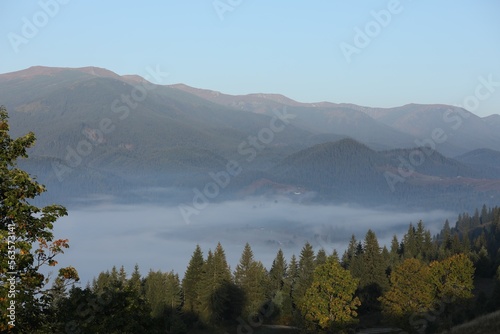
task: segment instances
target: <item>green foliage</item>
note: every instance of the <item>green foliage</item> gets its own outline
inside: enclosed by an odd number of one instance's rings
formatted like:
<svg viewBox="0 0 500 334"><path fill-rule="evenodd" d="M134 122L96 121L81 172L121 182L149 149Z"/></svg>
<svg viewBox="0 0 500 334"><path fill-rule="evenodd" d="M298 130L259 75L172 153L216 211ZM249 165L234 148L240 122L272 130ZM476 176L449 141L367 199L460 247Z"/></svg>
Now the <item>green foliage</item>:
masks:
<svg viewBox="0 0 500 334"><path fill-rule="evenodd" d="M439 300L455 300L460 299L464 300L472 297L473 282L474 274L474 267L472 262L465 254L458 254L439 262L435 261L430 264L430 278L435 290L435 298Z"/></svg>
<svg viewBox="0 0 500 334"><path fill-rule="evenodd" d="M4 107L0 105L0 255L0 307L5 311L11 304L11 300L15 302L16 313L15 326L25 332L33 332L40 326L50 305L51 292L46 286L51 279L41 272L44 267L57 266L55 257L69 247L67 239L54 240L52 229L54 222L59 218L67 214L66 209L58 205L51 205L40 208L30 204L31 200L45 192L45 187L37 182L27 173L17 167L17 160L21 158L27 158L27 149L33 146L35 142L35 136L31 132L17 139L12 139L9 134L8 116ZM58 282L59 288L79 279L76 270L71 267L59 269ZM0 316L0 330L7 330L9 319L6 312L2 312ZM10 284L8 279L14 279L16 290L15 297L8 297Z"/></svg>
<svg viewBox="0 0 500 334"><path fill-rule="evenodd" d="M354 324L357 314L356 310L360 303L358 298L353 296L359 282L351 276L348 270L342 268L337 261L329 260L315 269L312 284L306 291L305 296L300 303L300 309L306 320L316 324L323 330L332 329L343 329L350 325Z"/></svg>
<svg viewBox="0 0 500 334"><path fill-rule="evenodd" d="M390 278L391 288L380 298L383 316L405 329L410 331L414 329L410 323L410 318L415 315L425 313L431 308L434 298L434 290L430 280L431 273L429 267L424 263L417 259L410 258L403 261L391 274Z"/></svg>
<svg viewBox="0 0 500 334"><path fill-rule="evenodd" d="M231 274L222 245L219 242L214 252L209 251L206 262L204 264L202 277L199 283L201 306L200 316L207 324L222 324L235 319L241 314L244 298L243 292L233 282Z"/></svg>
<svg viewBox="0 0 500 334"><path fill-rule="evenodd" d="M259 310L266 300L266 288L268 285L268 278L266 270L260 261L255 261L253 257L253 253L249 244L247 243L242 254L239 264L236 267L234 274L234 279L235 283L242 291L245 298L243 310L243 314L246 318L247 316L257 314Z"/></svg>
<svg viewBox="0 0 500 334"><path fill-rule="evenodd" d="M201 249L198 244L191 258L182 281L182 286L184 293L184 310L191 312L199 312L200 310L199 297L200 293L199 288L199 282L202 276L204 263L203 254Z"/></svg>

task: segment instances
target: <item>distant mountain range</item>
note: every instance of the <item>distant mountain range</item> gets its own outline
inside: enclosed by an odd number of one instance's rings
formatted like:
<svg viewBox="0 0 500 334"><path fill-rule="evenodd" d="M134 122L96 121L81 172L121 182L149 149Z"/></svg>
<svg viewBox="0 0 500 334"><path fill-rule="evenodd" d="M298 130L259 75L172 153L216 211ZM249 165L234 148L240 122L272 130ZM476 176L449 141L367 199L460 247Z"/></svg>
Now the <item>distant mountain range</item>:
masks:
<svg viewBox="0 0 500 334"><path fill-rule="evenodd" d="M9 111L11 131L16 137L32 130L39 139L28 160L21 164L48 186L50 199L71 203L91 195L104 194L128 201L185 201L193 198L193 189L202 189L230 166L238 166L238 172L213 201L252 195L287 196L300 201L352 202L369 205L391 205L425 208L438 207L456 209L474 208L484 203L497 204L500 199L500 115L494 115L482 118L455 106L410 104L401 107L384 109L326 102L314 103L301 103L281 95L269 94L254 94L234 96L179 84L166 86L154 85L139 76L121 76L102 68L53 68L36 66L25 70L0 75L0 101Z"/></svg>

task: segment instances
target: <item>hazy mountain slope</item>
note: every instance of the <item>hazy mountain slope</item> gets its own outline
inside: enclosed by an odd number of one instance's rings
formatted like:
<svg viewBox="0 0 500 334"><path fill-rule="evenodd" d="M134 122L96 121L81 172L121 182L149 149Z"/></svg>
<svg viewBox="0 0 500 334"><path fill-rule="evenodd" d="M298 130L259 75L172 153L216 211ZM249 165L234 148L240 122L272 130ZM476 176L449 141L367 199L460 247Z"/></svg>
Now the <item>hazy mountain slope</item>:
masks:
<svg viewBox="0 0 500 334"><path fill-rule="evenodd" d="M347 139L314 146L291 155L278 164L271 172L274 180L308 191L317 191L320 199L344 202L352 202L367 205L396 205L420 208L424 207L443 208L464 208L483 203L493 203L500 198L500 180L487 179L482 171L445 157L437 152L427 157L424 149L401 149L379 152L372 150L366 146L351 139ZM414 158L418 155L425 156L424 160L416 165L411 164L410 156Z"/></svg>
<svg viewBox="0 0 500 334"><path fill-rule="evenodd" d="M381 171L388 162L383 156L364 145L351 139L346 139L335 142L331 142L316 145L291 155L278 164L272 171L275 178L281 182L297 185L304 188L317 191L324 197L330 197L337 200L351 200L356 197L359 199L371 197L374 191L386 191L387 187ZM362 194L363 190L366 197Z"/></svg>
<svg viewBox="0 0 500 334"><path fill-rule="evenodd" d="M496 125L469 112L464 109L457 107L445 105L429 105L409 104L401 107L384 109L376 108L366 108L362 110L373 118L393 128L419 138L419 142L416 142L417 146L422 145L418 143L428 143L432 138L438 151L448 156L454 156L470 150L481 148L500 149L500 125ZM435 136L440 139L433 139L433 131L440 131L442 134Z"/></svg>
<svg viewBox="0 0 500 334"><path fill-rule="evenodd" d="M433 140L436 150L447 156L454 156L478 148L500 149L500 115L495 115L481 118L461 108L447 105L427 105L411 104L394 108L372 108L359 106L351 104L338 104L326 102L310 103L302 103L277 94L253 94L233 96L214 91L199 89L180 84L172 87L194 94L205 99L222 105L263 114L268 114L275 108L286 105L290 111L297 115L297 125L309 131L330 134L338 134L348 136L364 143L375 149L408 148L425 145L430 145L428 141ZM437 140L433 138L433 132L441 128L443 135Z"/></svg>
<svg viewBox="0 0 500 334"><path fill-rule="evenodd" d="M408 161L414 149L416 136L430 129L447 107L437 110L432 106L415 106L387 109L380 109L325 102L313 104L301 103L275 94L253 94L242 96L231 96L181 85L161 86L148 84L149 89L142 93L137 89L147 82L139 76L120 76L108 70L90 67L77 69L34 67L23 71L0 75L0 101L9 111L11 129L14 137L34 130L39 141L30 154L30 159L21 163L51 189L51 194L69 200L96 194L108 194L130 201L162 199L192 199L194 188L202 188L213 179L210 173L226 171L229 161L237 162L241 170L217 200L259 193L289 195L300 194L300 200L318 200L421 207L446 207L464 209L498 201L500 189L499 173L491 151L463 156L459 162L435 152L397 182L392 190L386 174L401 175L401 157ZM481 127L486 121L472 115L464 119L460 129L467 130L463 135L478 145L483 142L494 143L494 133ZM449 138L435 147L439 152L444 146L450 151L463 153L464 144L450 132ZM411 135L404 133L413 121L416 129ZM495 128L495 118L490 116L489 128ZM477 130L472 139L469 127Z"/></svg>
<svg viewBox="0 0 500 334"><path fill-rule="evenodd" d="M489 149L478 149L466 153L454 158L458 161L473 168L480 170L484 173L490 176L495 176L496 178L500 178L500 151L497 151Z"/></svg>
<svg viewBox="0 0 500 334"><path fill-rule="evenodd" d="M246 161L247 156L239 153L240 144L249 149L248 137L257 137L262 129L269 128L272 117L232 109L211 103L188 93L164 86L156 86L137 102L130 98L139 79L130 77L122 78L107 70L43 68L37 67L19 73L0 75L0 103L6 106L9 113L12 136L18 136L32 130L37 135L37 144L29 155L34 163L26 162L30 170L57 192L72 189L80 189L82 194L99 190L109 190L122 194L123 187L151 186L185 186L202 185L209 180L208 172L225 170L229 159L237 159L245 163L243 174L260 165L269 166L289 153L309 145L308 139L312 134L296 128L290 123L282 125L279 120L273 124L280 126L281 131L263 145L253 161ZM128 103L123 100L124 96L129 98Z"/></svg>

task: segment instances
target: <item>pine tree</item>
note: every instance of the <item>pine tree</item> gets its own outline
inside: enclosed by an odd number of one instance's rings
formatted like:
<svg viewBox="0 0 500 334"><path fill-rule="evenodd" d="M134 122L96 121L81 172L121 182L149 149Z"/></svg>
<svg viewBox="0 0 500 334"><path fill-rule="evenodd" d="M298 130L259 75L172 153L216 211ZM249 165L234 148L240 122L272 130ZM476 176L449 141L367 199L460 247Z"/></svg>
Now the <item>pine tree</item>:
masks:
<svg viewBox="0 0 500 334"><path fill-rule="evenodd" d="M198 244L191 258L182 281L182 286L184 294L184 310L194 313L200 311L199 288L200 288L199 283L201 279L203 272L203 267L204 263L203 254L201 249Z"/></svg>
<svg viewBox="0 0 500 334"><path fill-rule="evenodd" d="M158 318L162 317L168 305L166 298L166 278L164 274L160 271L152 271L151 269L145 279L145 297L151 308L151 318Z"/></svg>
<svg viewBox="0 0 500 334"><path fill-rule="evenodd" d="M404 254L403 254L405 259L411 258L415 258L417 255L417 246L416 233L415 229L411 223L410 224L407 233L405 234L403 238L404 250Z"/></svg>
<svg viewBox="0 0 500 334"><path fill-rule="evenodd" d="M265 289L267 285L267 274L264 267L260 261L255 261L253 257L253 253L249 244L246 243L239 263L236 267L234 274L235 284L241 288L245 296L245 305L243 309L245 316L251 315L257 313L265 300Z"/></svg>
<svg viewBox="0 0 500 334"><path fill-rule="evenodd" d="M283 298L281 302L282 307L280 317L281 323L286 324L294 323L293 322L295 318L296 302L294 299L296 285L299 279L299 275L298 262L294 253L291 258L287 269L286 278L284 282L283 291Z"/></svg>
<svg viewBox="0 0 500 334"><path fill-rule="evenodd" d="M318 266L323 264L326 263L327 259L327 256L325 251L322 247L317 253L316 255L315 262L315 266Z"/></svg>
<svg viewBox="0 0 500 334"><path fill-rule="evenodd" d="M480 223L482 225L487 223L492 219L489 217L488 210L485 204L484 203L481 210Z"/></svg>
<svg viewBox="0 0 500 334"><path fill-rule="evenodd" d="M269 272L269 281L270 279L269 285L270 291L269 293L270 297L274 297L275 294L283 289L285 282L287 269L287 265L283 253L281 249L279 249L275 258L273 261L271 268Z"/></svg>
<svg viewBox="0 0 500 334"><path fill-rule="evenodd" d="M342 257L342 266L346 269L348 269L350 265L352 258L356 255L356 251L358 243L354 234L353 234L349 242L347 249L344 253Z"/></svg>
<svg viewBox="0 0 500 334"><path fill-rule="evenodd" d="M240 290L235 289L230 269L228 265L223 247L219 242L214 252L209 251L206 262L203 267L203 271L202 278L199 285L201 307L200 316L204 319L206 323L215 324L220 324L226 321L235 319L241 313L242 307L243 297Z"/></svg>
<svg viewBox="0 0 500 334"><path fill-rule="evenodd" d="M328 256L328 259L331 260L338 262L340 265L340 260L339 255L336 249L334 249L331 255Z"/></svg>
<svg viewBox="0 0 500 334"><path fill-rule="evenodd" d="M142 293L142 286L141 275L140 273L138 264L137 263L134 267L134 270L129 281L128 280L128 285L131 290L135 291L139 294Z"/></svg>
<svg viewBox="0 0 500 334"><path fill-rule="evenodd" d="M424 251L425 235L426 231L425 230L424 224L421 219L417 224L417 228L415 232L415 256L423 261L424 257Z"/></svg>
<svg viewBox="0 0 500 334"><path fill-rule="evenodd" d="M391 270L399 263L400 259L400 252L399 243L396 235L394 235L391 242L390 257L390 266Z"/></svg>
<svg viewBox="0 0 500 334"><path fill-rule="evenodd" d="M314 261L315 257L313 249L311 245L307 241L301 251L298 267L298 279L296 283L295 288L293 292L293 298L296 303L302 298L312 282L315 265Z"/></svg>
<svg viewBox="0 0 500 334"><path fill-rule="evenodd" d="M382 292L386 290L388 286L388 280L386 274L386 267L376 235L372 230L368 230L364 242L363 252L357 261L358 266L352 266L359 272L352 276L359 279L360 298L363 305L364 310L376 309L379 307L377 298L381 296Z"/></svg>

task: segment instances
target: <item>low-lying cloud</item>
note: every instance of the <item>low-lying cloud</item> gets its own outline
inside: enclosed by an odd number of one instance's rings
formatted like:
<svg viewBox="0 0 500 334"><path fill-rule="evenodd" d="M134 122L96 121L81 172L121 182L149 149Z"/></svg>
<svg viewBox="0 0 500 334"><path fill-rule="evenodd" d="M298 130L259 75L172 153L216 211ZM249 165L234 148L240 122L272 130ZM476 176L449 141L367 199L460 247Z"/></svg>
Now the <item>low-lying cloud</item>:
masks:
<svg viewBox="0 0 500 334"><path fill-rule="evenodd" d="M213 203L192 220L190 224L185 224L176 206L128 205L102 204L69 211L69 215L56 223L55 233L57 238L69 238L71 248L59 258L61 265L72 265L77 268L84 284L102 271L123 265L129 274L137 262L144 276L149 269L167 271L174 270L182 277L196 244L200 244L205 254L221 241L232 269L237 264L245 243L249 242L254 252L255 258L261 261L269 269L278 249L282 248L288 260L294 254L298 255L305 242L309 241L316 251L322 247L330 254L335 247L341 256L353 233L361 241L368 229L374 230L381 245L389 245L394 233L400 237L405 233L410 222L416 224L421 219L433 234L439 231L445 219L455 219L456 213L439 210L422 212L403 212L384 209L370 209L347 205L309 205L296 203L287 198L252 198L247 200Z"/></svg>

